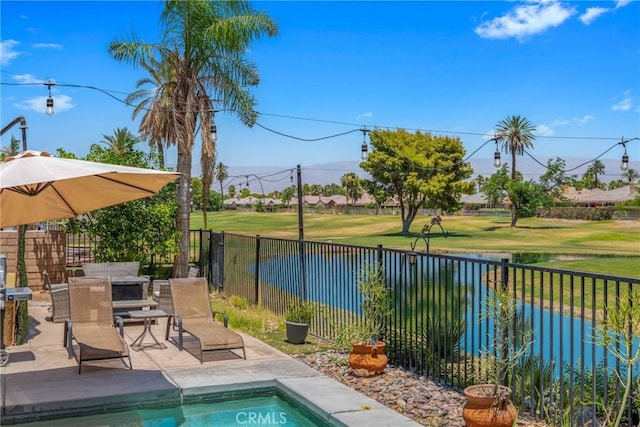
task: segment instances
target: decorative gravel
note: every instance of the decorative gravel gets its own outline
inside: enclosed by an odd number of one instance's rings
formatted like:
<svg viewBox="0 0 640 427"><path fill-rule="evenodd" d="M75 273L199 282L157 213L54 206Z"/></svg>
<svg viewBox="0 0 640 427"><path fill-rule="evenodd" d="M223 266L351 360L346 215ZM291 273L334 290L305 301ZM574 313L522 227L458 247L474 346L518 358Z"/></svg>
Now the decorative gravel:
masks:
<svg viewBox="0 0 640 427"><path fill-rule="evenodd" d="M348 386L389 407L423 425L443 427L465 427L462 415L462 408L465 403L464 395L450 387L438 384L423 376L416 375L402 368L388 365L384 372L371 376L364 377L356 376L347 364L348 354L331 351L327 351L306 355L297 356L300 360L320 372ZM547 426L543 423L520 419L516 425L520 426Z"/></svg>

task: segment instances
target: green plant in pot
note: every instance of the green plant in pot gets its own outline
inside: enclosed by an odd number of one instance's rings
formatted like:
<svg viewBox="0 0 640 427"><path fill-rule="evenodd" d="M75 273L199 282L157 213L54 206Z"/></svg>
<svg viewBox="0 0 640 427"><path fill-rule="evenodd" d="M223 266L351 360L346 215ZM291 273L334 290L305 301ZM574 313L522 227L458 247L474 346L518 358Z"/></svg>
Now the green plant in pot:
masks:
<svg viewBox="0 0 640 427"><path fill-rule="evenodd" d="M361 306L361 317L350 327L348 337L351 341L352 350L348 360L350 366L357 375L366 375L383 371L387 364L387 357L383 354L386 343L380 340L387 320L392 312L392 298L389 289L387 288L383 268L369 265L361 271L358 282L359 291L362 299Z"/></svg>
<svg viewBox="0 0 640 427"><path fill-rule="evenodd" d="M288 342L294 344L304 344L306 339L311 322L315 315L315 307L313 303L297 298L288 304L285 313L286 334Z"/></svg>
<svg viewBox="0 0 640 427"><path fill-rule="evenodd" d="M468 427L490 426L497 427L510 427L514 425L517 418L517 410L511 401L511 390L506 384L508 376L514 369L528 354L529 348L533 342L533 330L523 322L519 322L519 301L505 288L497 288L490 292L487 296L485 309L481 313L480 320L490 319L493 323L493 331L490 335L490 345L482 351L482 364L487 370L487 376L491 383L475 385L465 388L464 393L467 401L463 409L463 417Z"/></svg>

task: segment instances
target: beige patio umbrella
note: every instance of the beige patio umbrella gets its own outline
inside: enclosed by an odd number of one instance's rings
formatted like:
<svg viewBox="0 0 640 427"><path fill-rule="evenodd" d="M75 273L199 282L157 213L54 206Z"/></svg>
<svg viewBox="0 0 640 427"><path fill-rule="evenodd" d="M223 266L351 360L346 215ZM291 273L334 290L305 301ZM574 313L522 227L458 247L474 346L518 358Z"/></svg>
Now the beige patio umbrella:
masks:
<svg viewBox="0 0 640 427"><path fill-rule="evenodd" d="M178 178L178 173L53 157L49 153L29 150L15 156L7 157L0 165L0 228L15 226L56 219L70 218L97 209L150 196L157 193L168 183Z"/></svg>

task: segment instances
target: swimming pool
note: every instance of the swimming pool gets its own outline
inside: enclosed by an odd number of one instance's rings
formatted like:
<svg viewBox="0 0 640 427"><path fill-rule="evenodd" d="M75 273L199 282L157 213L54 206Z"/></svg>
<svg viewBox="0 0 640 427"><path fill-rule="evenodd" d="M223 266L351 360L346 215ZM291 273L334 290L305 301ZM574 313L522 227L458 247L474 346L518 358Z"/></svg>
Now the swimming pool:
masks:
<svg viewBox="0 0 640 427"><path fill-rule="evenodd" d="M255 427L323 427L331 425L320 419L318 415L296 403L280 393L273 392L258 397L240 398L236 396L230 400L208 399L169 408L137 408L123 411L39 421L19 425L24 426L41 427L45 426L56 427L68 426L81 427L131 427L135 426L162 427L172 427L176 426L187 427L236 427L240 426Z"/></svg>

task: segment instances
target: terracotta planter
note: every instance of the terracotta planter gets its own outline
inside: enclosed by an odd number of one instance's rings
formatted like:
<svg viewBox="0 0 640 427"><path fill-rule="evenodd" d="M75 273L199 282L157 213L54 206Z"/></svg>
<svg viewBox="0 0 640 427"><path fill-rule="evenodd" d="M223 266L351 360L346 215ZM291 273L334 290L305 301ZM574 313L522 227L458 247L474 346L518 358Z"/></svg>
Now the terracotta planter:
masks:
<svg viewBox="0 0 640 427"><path fill-rule="evenodd" d="M371 373L383 372L387 365L387 357L383 354L386 346L386 343L379 341L375 345L365 344L352 344L353 349L348 359L349 366L355 371L363 369Z"/></svg>
<svg viewBox="0 0 640 427"><path fill-rule="evenodd" d="M511 390L507 387L503 386L499 386L499 397L493 396L495 386L491 384L484 384L467 387L464 392L467 401L463 409L463 416L467 427L512 427L517 417L517 409L510 400Z"/></svg>

